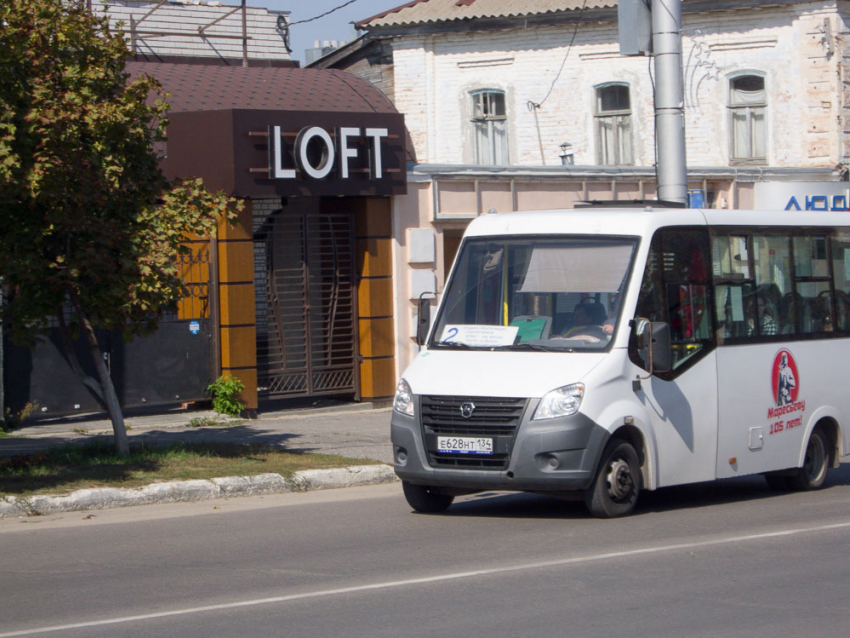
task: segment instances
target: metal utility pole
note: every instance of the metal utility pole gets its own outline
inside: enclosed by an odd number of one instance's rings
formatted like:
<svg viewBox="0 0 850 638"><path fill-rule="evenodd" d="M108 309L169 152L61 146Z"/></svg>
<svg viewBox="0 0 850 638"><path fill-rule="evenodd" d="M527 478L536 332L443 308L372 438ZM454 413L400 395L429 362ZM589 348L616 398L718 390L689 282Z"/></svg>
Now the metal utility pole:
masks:
<svg viewBox="0 0 850 638"><path fill-rule="evenodd" d="M248 67L248 47L247 24L247 11L246 0L242 0L241 4L242 32L242 67Z"/></svg>
<svg viewBox="0 0 850 638"><path fill-rule="evenodd" d="M655 73L655 107L658 199L683 203L687 204L687 181L682 59L681 52L681 0L652 0L651 7L652 31L652 45Z"/></svg>

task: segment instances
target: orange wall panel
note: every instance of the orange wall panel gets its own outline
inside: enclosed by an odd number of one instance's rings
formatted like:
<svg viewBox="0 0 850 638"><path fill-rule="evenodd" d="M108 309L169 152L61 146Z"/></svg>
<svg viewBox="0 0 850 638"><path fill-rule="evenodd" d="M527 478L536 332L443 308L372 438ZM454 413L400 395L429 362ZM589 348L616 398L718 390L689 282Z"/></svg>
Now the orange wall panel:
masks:
<svg viewBox="0 0 850 638"><path fill-rule="evenodd" d="M395 355L394 330L394 322L392 317L376 319L361 318L359 322L359 333L360 353L365 357L390 357Z"/></svg>
<svg viewBox="0 0 850 638"><path fill-rule="evenodd" d="M362 277L392 276L392 243L390 238L369 238L367 239L358 239L356 243L357 263L358 271Z"/></svg>
<svg viewBox="0 0 850 638"><path fill-rule="evenodd" d="M361 375L361 395L363 399L390 397L394 395L396 386L395 371L395 359L367 359L362 362L360 367Z"/></svg>
<svg viewBox="0 0 850 638"><path fill-rule="evenodd" d="M362 210L358 209L355 213L355 232L357 237L392 237L391 200L388 198L379 198L366 200Z"/></svg>
<svg viewBox="0 0 850 638"><path fill-rule="evenodd" d="M252 201L247 199L243 200L244 208L237 218L234 226L224 220L220 222L218 228L218 234L219 240L252 240L253 236Z"/></svg>
<svg viewBox="0 0 850 638"><path fill-rule="evenodd" d="M256 367L256 330L254 326L242 326L238 327L221 327L221 361L222 369L246 367Z"/></svg>
<svg viewBox="0 0 850 638"><path fill-rule="evenodd" d="M241 398L247 409L256 410L258 406L257 379L257 373L256 369L240 369L236 370L222 370L223 376L231 376L240 380L245 386L241 394Z"/></svg>
<svg viewBox="0 0 850 638"><path fill-rule="evenodd" d="M221 322L222 326L254 324L256 320L256 314L254 290L253 282L249 284L233 284L220 286L221 313Z"/></svg>
<svg viewBox="0 0 850 638"><path fill-rule="evenodd" d="M238 282L254 282L254 260L253 241L219 241L219 275L221 283Z"/></svg>
<svg viewBox="0 0 850 638"><path fill-rule="evenodd" d="M392 279L362 279L358 285L358 305L360 318L377 317L388 317L393 315L393 283Z"/></svg>

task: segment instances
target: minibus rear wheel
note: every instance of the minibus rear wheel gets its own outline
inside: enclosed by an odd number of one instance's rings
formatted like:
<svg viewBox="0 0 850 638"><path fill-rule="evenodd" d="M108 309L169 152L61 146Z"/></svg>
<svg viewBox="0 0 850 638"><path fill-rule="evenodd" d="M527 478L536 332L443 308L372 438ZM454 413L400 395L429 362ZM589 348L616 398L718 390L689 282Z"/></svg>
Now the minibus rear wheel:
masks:
<svg viewBox="0 0 850 638"><path fill-rule="evenodd" d="M439 513L444 511L452 504L454 497L450 495L443 494L433 487L413 484L403 481L402 486L404 495L409 505L416 511L422 513Z"/></svg>
<svg viewBox="0 0 850 638"><path fill-rule="evenodd" d="M793 474L787 477L789 488L798 491L808 491L818 489L823 486L830 463L829 439L823 427L819 424L813 430L807 445L804 461L804 465Z"/></svg>
<svg viewBox="0 0 850 638"><path fill-rule="evenodd" d="M585 504L592 515L599 518L609 518L625 516L633 511L639 495L641 484L641 476L638 456L632 444L622 439L614 438L609 441L604 450L594 481L585 493Z"/></svg>

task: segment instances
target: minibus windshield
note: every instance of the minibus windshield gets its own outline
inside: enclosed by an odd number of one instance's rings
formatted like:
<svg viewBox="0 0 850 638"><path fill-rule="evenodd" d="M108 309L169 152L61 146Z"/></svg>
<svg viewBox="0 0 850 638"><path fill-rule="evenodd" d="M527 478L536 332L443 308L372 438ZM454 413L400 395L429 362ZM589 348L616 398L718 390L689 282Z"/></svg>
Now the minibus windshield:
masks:
<svg viewBox="0 0 850 638"><path fill-rule="evenodd" d="M475 238L466 240L447 288L430 344L434 348L547 351L558 350L600 350L608 347L620 318L619 306L629 274L637 241L631 238L594 237L590 238L562 238L513 237L509 238Z"/></svg>

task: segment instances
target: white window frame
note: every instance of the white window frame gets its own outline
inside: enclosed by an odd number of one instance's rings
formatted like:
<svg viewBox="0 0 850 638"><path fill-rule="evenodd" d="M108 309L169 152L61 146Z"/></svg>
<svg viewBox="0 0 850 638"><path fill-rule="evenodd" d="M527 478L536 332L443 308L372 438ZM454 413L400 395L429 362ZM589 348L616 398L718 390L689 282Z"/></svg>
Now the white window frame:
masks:
<svg viewBox="0 0 850 638"><path fill-rule="evenodd" d="M635 165L634 128L635 120L631 106L631 85L627 82L609 82L594 86L594 124L597 147L597 161L599 165L621 165L630 166ZM608 110L602 111L601 106L601 98L602 92L615 87L622 87L626 89L630 104L628 109ZM620 123L626 119L629 127L629 134L628 147L631 157L625 158L621 157ZM603 136L603 122L610 122L610 128L614 137L614 158L608 158L607 149Z"/></svg>
<svg viewBox="0 0 850 638"><path fill-rule="evenodd" d="M729 155L730 165L762 165L767 164L768 145L768 113L769 103L767 97L767 81L765 72L750 70L738 72L727 77L726 96L728 114L729 146ZM749 103L733 103L733 86L736 81L749 77L753 77L761 79L763 83L764 101ZM744 112L747 130L746 142L748 150L746 155L736 156L735 147L736 126L735 115ZM755 128L758 124L752 118L760 110L762 114L761 133L763 138L764 152L758 155L754 153Z"/></svg>
<svg viewBox="0 0 850 638"><path fill-rule="evenodd" d="M509 165L509 156L507 102L507 94L505 90L485 88L469 91L473 144L473 163L479 165ZM476 116L476 101L480 98L489 100L490 95L501 95L504 113L492 115L492 105L486 109L488 114ZM487 138L489 142L487 157L480 157L479 126L485 126L487 130ZM496 129L499 122L503 123L504 129L503 134L500 138ZM497 162L500 152L503 157L503 161Z"/></svg>

